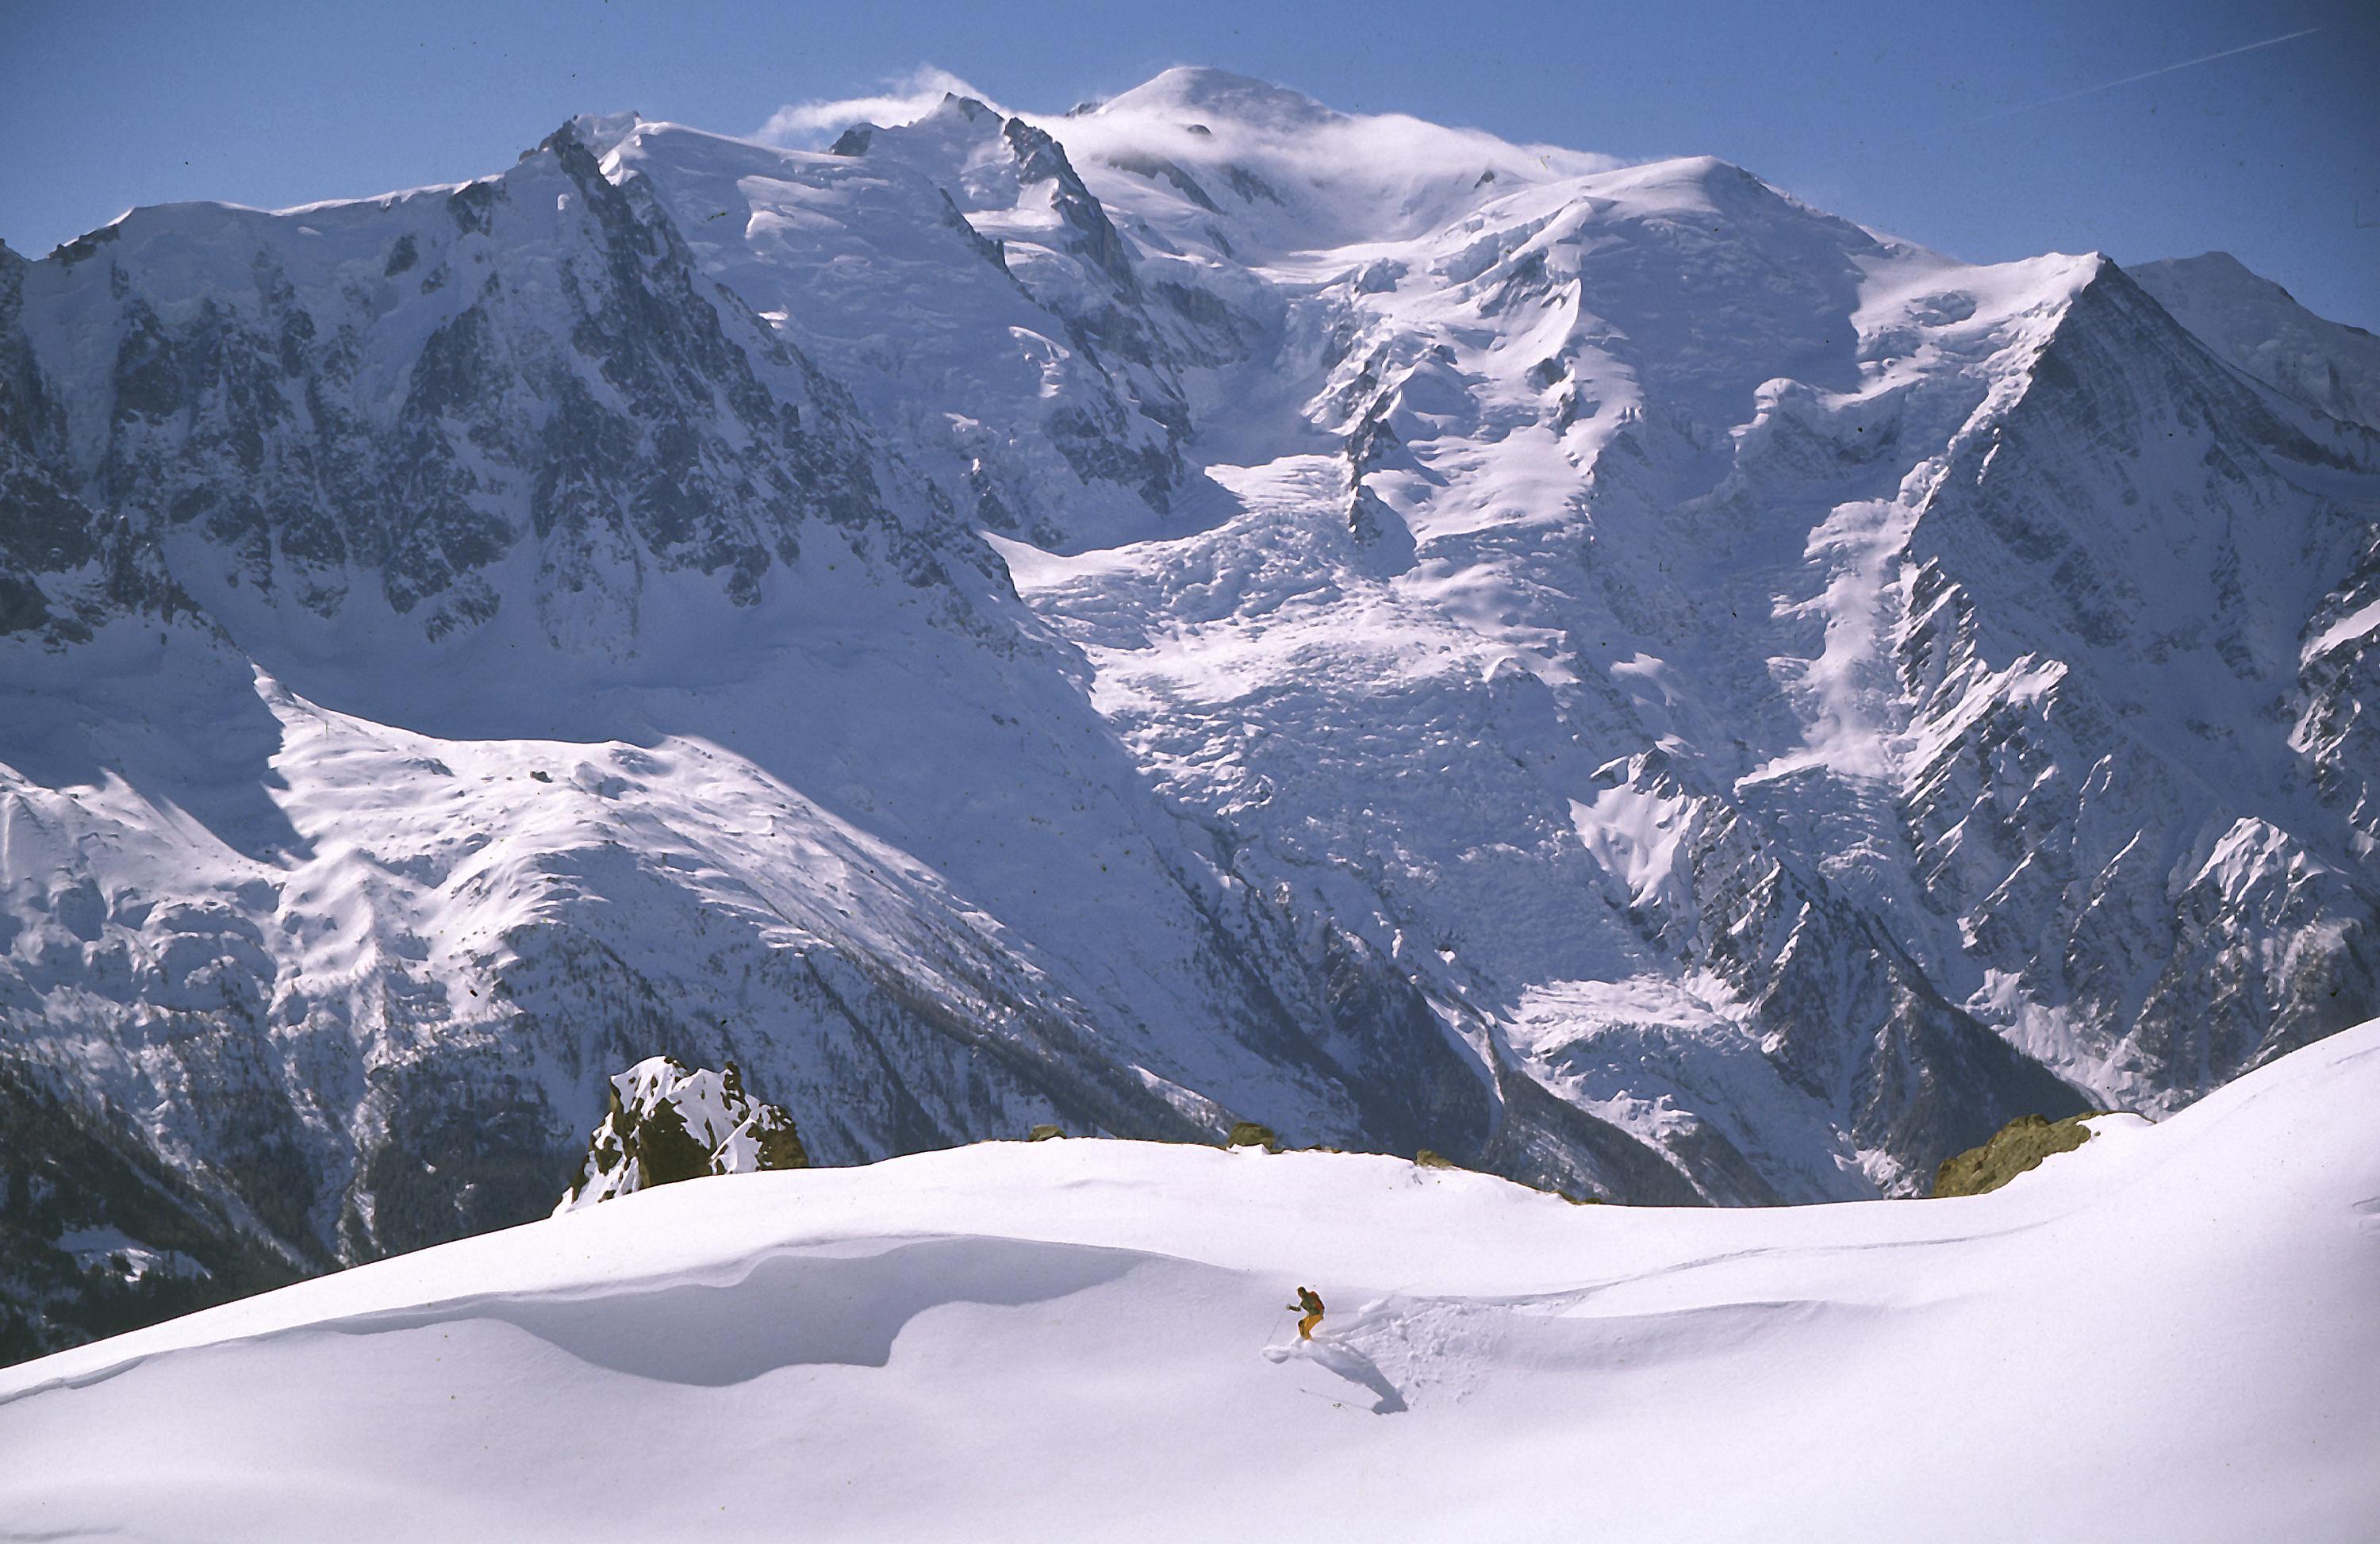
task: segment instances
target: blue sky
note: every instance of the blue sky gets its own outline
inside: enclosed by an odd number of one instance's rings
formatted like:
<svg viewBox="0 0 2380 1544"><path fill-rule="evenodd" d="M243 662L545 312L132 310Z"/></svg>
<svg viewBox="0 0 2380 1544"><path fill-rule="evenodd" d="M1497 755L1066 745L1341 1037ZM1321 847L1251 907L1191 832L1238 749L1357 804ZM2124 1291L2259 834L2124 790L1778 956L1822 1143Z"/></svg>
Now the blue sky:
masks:
<svg viewBox="0 0 2380 1544"><path fill-rule="evenodd" d="M2380 331L2380 7L2370 0L1971 0L1966 5L1593 4L1320 3L999 6L844 0L831 6L698 0L434 0L382 4L0 0L0 239L32 256L139 203L214 198L268 207L466 177L500 168L573 113L629 108L730 133L752 133L784 104L870 94L928 65L959 74L1004 104L1050 111L1125 88L1173 63L1203 63L1281 81L1347 111L1394 111L1623 156L1715 152L1821 206L1970 260L2100 249L2124 261L2226 248L2323 313ZM2313 34L2196 64L2185 63L2308 29Z"/></svg>

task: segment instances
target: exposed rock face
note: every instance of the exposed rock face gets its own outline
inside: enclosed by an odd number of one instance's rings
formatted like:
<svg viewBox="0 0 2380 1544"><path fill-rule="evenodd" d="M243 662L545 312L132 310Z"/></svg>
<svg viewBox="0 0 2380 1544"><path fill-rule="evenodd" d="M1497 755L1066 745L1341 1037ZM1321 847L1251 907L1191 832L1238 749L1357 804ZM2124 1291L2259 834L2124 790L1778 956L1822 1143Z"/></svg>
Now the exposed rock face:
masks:
<svg viewBox="0 0 2380 1544"><path fill-rule="evenodd" d="M721 1071L687 1068L667 1057L652 1057L613 1077L610 1109L592 1135L584 1166L553 1211L556 1216L655 1185L706 1176L803 1168L810 1164L790 1113L748 1094L734 1062Z"/></svg>
<svg viewBox="0 0 2380 1544"><path fill-rule="evenodd" d="M113 334L106 369L47 387L22 333L21 262L0 284L0 336L10 337L9 405L17 453L194 569L193 583L354 624L349 591L360 582L432 640L492 619L510 587L495 571L508 562L535 575L513 603L537 607L550 634L590 645L638 618L648 575L686 569L715 577L730 604L749 605L771 565L791 560L805 519L866 529L884 523L881 464L847 426L848 403L750 310L700 275L675 226L638 192L607 179L575 130L564 129L506 175L447 191L321 213L291 246L287 222L208 207L133 215L87 259L67 250L42 268L45 319L82 354ZM68 522L39 483L20 496L33 523L7 544L51 571L71 573L88 556L93 521ZM906 557L921 577L939 560L915 546ZM83 527L81 549L55 536L67 523Z"/></svg>
<svg viewBox="0 0 2380 1544"><path fill-rule="evenodd" d="M1966 267L1821 213L1717 161L1636 165L1340 115L1257 82L1178 70L1075 117L1030 118L963 99L812 155L623 117L577 119L497 177L278 215L204 205L141 211L35 263L0 249L0 1124L56 1105L114 1150L175 1176L185 1232L91 1190L17 1213L56 1234L111 1225L153 1255L316 1270L543 1214L630 1059L748 1067L830 1164L1034 1129L1215 1142L1246 1121L1291 1144L1435 1153L1579 1197L1739 1205L1906 1193L2017 1115L2177 1107L2289 1048L2380 1011L2380 435L2355 420L2353 342L2271 293L2215 304L2231 277L2183 263L2143 285L2097 257ZM64 1296L10 1286L31 1324Z"/></svg>
<svg viewBox="0 0 2380 1544"><path fill-rule="evenodd" d="M0 1359L15 1362L285 1283L330 1264L322 1254L284 1255L240 1228L212 1187L164 1163L120 1110L85 1108L30 1069L0 1063Z"/></svg>
<svg viewBox="0 0 2380 1544"><path fill-rule="evenodd" d="M2019 1175L2038 1167L2048 1157L2077 1149L2091 1137L2088 1115L2071 1116L2054 1122L2034 1114L2011 1121L1986 1143L1944 1160L1936 1174L1932 1193L1937 1198L1978 1195L2002 1187Z"/></svg>

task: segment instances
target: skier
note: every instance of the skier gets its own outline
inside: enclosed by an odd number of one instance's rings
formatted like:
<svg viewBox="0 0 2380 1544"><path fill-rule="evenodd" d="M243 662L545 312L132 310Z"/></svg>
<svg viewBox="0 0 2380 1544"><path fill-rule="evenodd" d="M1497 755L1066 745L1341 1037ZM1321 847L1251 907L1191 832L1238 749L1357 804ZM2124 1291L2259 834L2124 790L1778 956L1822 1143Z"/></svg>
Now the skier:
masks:
<svg viewBox="0 0 2380 1544"><path fill-rule="evenodd" d="M1297 1290L1298 1302L1288 1307L1290 1310L1303 1313L1298 1326L1301 1339L1310 1340L1315 1328L1320 1324L1325 1313L1325 1306L1319 1296L1310 1288L1300 1286Z"/></svg>

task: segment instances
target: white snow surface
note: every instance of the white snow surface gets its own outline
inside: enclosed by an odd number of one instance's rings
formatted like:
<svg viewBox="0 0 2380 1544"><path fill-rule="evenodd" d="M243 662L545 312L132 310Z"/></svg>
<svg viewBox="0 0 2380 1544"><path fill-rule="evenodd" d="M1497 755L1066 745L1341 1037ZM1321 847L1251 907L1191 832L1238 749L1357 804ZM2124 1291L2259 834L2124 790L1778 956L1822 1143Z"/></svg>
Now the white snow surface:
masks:
<svg viewBox="0 0 2380 1544"><path fill-rule="evenodd" d="M888 1539L1676 1538L1706 1540L2364 1540L2380 1508L2380 1315L2379 1022L2281 1058L2161 1125L2108 1116L2082 1147L1983 1198L1730 1210L1579 1207L1494 1178L1377 1157L1090 1141L986 1144L855 1168L701 1179L314 1281L0 1372L0 1537L200 1540L662 1538ZM1306 1284L1330 1307L1318 1338L1300 1344L1285 1303Z"/></svg>

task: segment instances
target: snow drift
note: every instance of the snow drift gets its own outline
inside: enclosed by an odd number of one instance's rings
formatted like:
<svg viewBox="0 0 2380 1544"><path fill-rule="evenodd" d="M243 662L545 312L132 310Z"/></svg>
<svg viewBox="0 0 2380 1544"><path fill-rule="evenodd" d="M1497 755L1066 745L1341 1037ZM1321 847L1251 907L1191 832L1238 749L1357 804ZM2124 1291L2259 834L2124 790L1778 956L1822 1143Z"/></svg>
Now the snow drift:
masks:
<svg viewBox="0 0 2380 1544"><path fill-rule="evenodd" d="M1740 1211L1579 1206L1487 1176L1375 1157L1077 1140L984 1145L856 1168L706 1178L319 1280L0 1372L0 1518L28 1538L124 1533L156 1539L670 1537L881 1538L1551 1538L1976 1541L2040 1533L2148 1540L2364 1539L2380 1501L2380 1322L2369 1310L2380 1262L2380 1022L2286 1056L2160 1125L2111 1116L2087 1143L1985 1197ZM1301 1345L1283 1305L1294 1284L1316 1285L1330 1308L1317 1340Z"/></svg>

